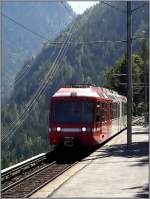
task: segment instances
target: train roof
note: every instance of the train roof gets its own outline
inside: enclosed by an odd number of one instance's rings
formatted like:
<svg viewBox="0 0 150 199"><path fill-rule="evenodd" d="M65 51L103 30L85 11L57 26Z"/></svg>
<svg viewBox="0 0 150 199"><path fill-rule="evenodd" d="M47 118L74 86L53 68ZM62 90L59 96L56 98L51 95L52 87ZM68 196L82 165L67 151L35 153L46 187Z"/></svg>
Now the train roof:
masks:
<svg viewBox="0 0 150 199"><path fill-rule="evenodd" d="M126 102L127 100L125 96L122 96L118 94L118 92L104 88L100 87L97 87L93 85L85 84L80 84L78 85L70 85L63 88L61 88L52 96L53 98L58 97L69 97L73 96L82 97L86 97L101 98L107 100L111 100L115 102L122 101Z"/></svg>

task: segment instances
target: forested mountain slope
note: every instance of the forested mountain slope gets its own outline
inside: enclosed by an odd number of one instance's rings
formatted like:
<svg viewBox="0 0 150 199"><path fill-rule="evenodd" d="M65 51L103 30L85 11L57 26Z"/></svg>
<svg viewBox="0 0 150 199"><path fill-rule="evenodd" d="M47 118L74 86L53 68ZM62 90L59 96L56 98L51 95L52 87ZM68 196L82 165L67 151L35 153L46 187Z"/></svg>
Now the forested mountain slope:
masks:
<svg viewBox="0 0 150 199"><path fill-rule="evenodd" d="M26 64L26 60L34 58L41 48L46 41L47 43L47 39L53 40L55 38L61 33L72 20L75 16L71 8L67 3L53 2L47 2L25 1L21 2L21 1L16 2L12 1L3 1L2 6L2 34L3 56L3 63L2 74L3 79L2 83L3 89L2 91L3 97L9 96L16 74L20 71L24 64ZM64 7L66 6L68 10Z"/></svg>
<svg viewBox="0 0 150 199"><path fill-rule="evenodd" d="M11 128L9 124L21 115L25 111L25 116L28 116L23 124L15 133L11 138L8 137L8 145L2 143L2 150L3 166L13 163L43 151L48 150L47 131L48 133L48 110L50 97L58 88L70 83L92 83L101 86L105 85L105 81L104 74L114 63L126 53L126 13L118 11L104 4L98 4L87 10L83 15L79 15L68 28L61 35L56 38L55 43L49 42L48 41L42 50L35 59L30 61L31 67L29 75L25 78L19 84L15 86L11 99L11 103L7 105L6 109L2 111L3 126L2 126L5 132L10 132ZM142 36L142 31L144 30L148 32L148 21L149 9L148 11L148 5L136 11L136 12L133 16L133 36ZM114 6L126 10L126 2L110 2ZM133 40L133 51L139 51L141 40ZM139 2L133 2L134 7L139 6ZM22 118L18 122L22 122Z"/></svg>

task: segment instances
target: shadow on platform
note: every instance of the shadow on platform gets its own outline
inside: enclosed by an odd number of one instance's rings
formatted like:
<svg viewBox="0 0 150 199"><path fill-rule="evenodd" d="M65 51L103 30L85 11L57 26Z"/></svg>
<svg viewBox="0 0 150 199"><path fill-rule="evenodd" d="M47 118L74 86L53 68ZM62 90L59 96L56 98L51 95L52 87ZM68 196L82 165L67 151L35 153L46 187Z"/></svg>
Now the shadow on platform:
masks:
<svg viewBox="0 0 150 199"><path fill-rule="evenodd" d="M87 159L86 159L83 161L101 159L108 157L106 161L102 161L102 163L107 164L111 163L111 159L109 162L109 157L121 157L124 159L119 159L119 162L126 162L126 160L127 158L130 163L129 164L129 167L139 166L141 167L147 165L148 165L149 161L148 155L149 153L149 143L147 142L137 142L133 143L131 148L130 149L130 150L128 149L126 144L122 144L114 145L107 147L107 146L96 151L100 154L94 154ZM145 186L131 187L126 189L137 189L137 191L135 195L136 198L149 198L149 185L147 184L143 185ZM116 163L113 159L113 163L115 164ZM147 175L147 179L148 181L148 177Z"/></svg>
<svg viewBox="0 0 150 199"><path fill-rule="evenodd" d="M142 187L140 191L138 191L138 192L135 196L135 197L142 198L149 198L149 186L147 183L146 185Z"/></svg>
<svg viewBox="0 0 150 199"><path fill-rule="evenodd" d="M142 198L149 198L149 186L150 185L146 184L143 186L139 186L127 188L123 189L126 190L132 190L130 189L134 190L138 189L140 191L137 191L137 195L136 193L135 197Z"/></svg>
<svg viewBox="0 0 150 199"><path fill-rule="evenodd" d="M132 134L149 134L149 132L145 131L147 132L142 131L144 132L132 132Z"/></svg>
<svg viewBox="0 0 150 199"><path fill-rule="evenodd" d="M101 153L91 156L83 161L92 160L101 159L99 158L114 157L121 157L130 159L135 158L141 158L133 161L136 163L129 166L142 166L146 164L148 164L149 160L148 159L149 150L149 146L148 142L133 142L132 145L130 149L128 149L126 144L120 144L114 145L107 147L102 148L96 151Z"/></svg>

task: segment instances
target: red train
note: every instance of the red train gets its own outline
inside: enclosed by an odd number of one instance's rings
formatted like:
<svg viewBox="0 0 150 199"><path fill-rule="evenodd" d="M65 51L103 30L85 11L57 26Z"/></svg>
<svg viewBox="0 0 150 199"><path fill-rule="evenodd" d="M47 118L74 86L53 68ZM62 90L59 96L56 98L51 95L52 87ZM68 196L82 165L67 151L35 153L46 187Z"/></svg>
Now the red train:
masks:
<svg viewBox="0 0 150 199"><path fill-rule="evenodd" d="M50 104L49 123L49 143L54 146L62 145L71 147L76 144L80 144L84 146L90 146L98 144L109 138L109 137L118 132L126 126L126 108L127 100L125 96L120 96L117 92L103 88L84 84L78 85L73 85L65 87L60 89L52 96Z"/></svg>

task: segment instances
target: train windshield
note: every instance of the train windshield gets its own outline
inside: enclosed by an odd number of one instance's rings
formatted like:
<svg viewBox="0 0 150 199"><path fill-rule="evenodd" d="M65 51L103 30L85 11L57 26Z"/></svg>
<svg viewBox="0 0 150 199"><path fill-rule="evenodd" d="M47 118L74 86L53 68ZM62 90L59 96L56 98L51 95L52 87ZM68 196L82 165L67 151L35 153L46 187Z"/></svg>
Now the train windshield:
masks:
<svg viewBox="0 0 150 199"><path fill-rule="evenodd" d="M63 123L90 123L94 120L93 119L94 103L91 101L57 101L59 102L54 102L52 103L51 112L51 120L52 122Z"/></svg>

